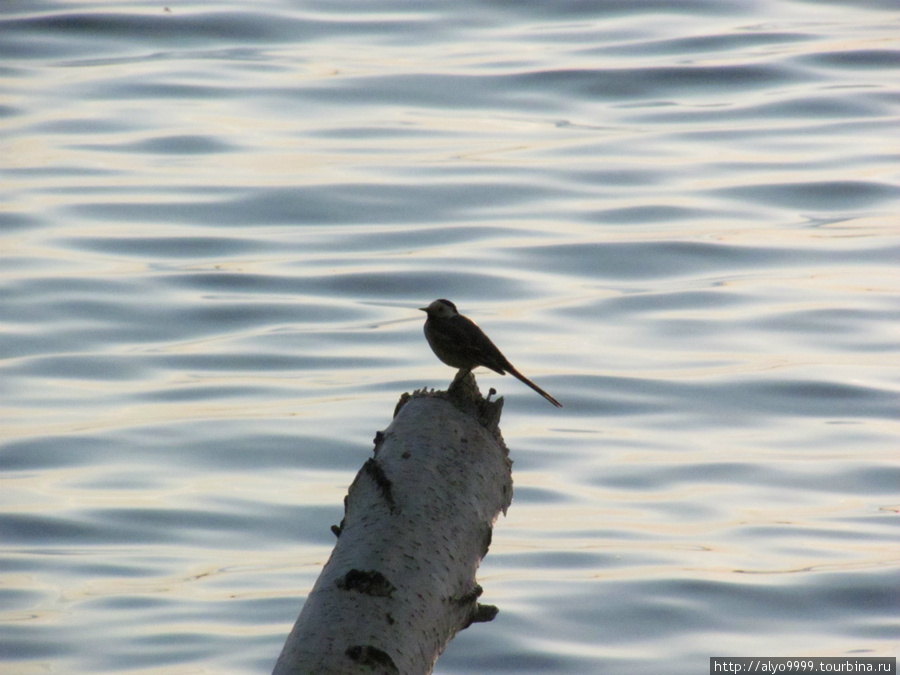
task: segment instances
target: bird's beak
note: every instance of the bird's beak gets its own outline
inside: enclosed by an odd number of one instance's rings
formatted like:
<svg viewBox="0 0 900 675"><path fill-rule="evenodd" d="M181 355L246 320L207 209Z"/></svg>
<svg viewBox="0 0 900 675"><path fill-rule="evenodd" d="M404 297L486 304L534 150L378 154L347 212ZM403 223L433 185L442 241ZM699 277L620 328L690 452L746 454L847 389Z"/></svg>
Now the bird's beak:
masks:
<svg viewBox="0 0 900 675"><path fill-rule="evenodd" d="M428 310L428 308L417 308L421 311L427 312Z"/></svg>

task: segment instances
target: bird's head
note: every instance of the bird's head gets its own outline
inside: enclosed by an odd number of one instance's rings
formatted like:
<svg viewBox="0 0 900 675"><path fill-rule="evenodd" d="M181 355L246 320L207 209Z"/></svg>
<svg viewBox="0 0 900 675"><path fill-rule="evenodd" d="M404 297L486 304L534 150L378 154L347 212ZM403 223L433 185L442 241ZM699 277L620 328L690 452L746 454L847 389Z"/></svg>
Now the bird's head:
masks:
<svg viewBox="0 0 900 675"><path fill-rule="evenodd" d="M443 299L434 300L428 307L418 308L422 311L426 312L429 318L443 319L447 318L451 318L459 314L456 307L450 300Z"/></svg>

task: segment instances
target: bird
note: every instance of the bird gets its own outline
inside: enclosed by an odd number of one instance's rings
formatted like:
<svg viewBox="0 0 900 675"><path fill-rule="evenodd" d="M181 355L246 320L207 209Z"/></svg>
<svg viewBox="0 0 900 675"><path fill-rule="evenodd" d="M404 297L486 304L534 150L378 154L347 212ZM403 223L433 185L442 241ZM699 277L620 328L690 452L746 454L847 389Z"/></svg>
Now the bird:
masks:
<svg viewBox="0 0 900 675"><path fill-rule="evenodd" d="M459 369L451 387L478 366L484 366L502 375L509 373L541 395L556 407L562 407L561 403L522 374L513 366L475 322L459 313L454 303L445 299L437 299L426 307L418 308L427 314L424 330L425 337L432 350L439 360L448 365Z"/></svg>

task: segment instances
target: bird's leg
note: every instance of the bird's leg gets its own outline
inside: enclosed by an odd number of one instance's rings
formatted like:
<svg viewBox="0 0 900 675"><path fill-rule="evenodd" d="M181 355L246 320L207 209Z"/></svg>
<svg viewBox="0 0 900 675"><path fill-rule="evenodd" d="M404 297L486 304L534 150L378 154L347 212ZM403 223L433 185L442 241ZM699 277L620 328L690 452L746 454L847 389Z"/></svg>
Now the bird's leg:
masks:
<svg viewBox="0 0 900 675"><path fill-rule="evenodd" d="M462 368L458 370L456 375L451 383L448 388L448 391L452 389L458 385L471 371L472 369Z"/></svg>

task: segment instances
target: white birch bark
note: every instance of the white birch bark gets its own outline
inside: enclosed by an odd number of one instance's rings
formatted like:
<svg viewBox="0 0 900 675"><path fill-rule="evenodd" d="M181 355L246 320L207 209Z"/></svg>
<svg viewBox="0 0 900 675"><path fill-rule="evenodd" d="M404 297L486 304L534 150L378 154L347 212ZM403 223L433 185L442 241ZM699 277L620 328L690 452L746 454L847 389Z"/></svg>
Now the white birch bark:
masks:
<svg viewBox="0 0 900 675"><path fill-rule="evenodd" d="M349 488L337 544L308 598L275 666L274 675L428 674L452 637L473 622L492 620L498 609L476 602L481 592L474 575L491 542L492 526L502 510L504 514L512 499L511 461L497 426L502 402L489 403L480 398L473 378L466 378L452 395L416 393L401 406L389 428L376 436L375 456L367 461Z"/></svg>

